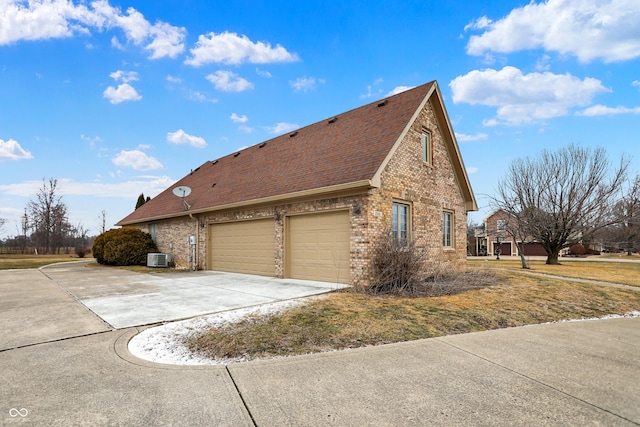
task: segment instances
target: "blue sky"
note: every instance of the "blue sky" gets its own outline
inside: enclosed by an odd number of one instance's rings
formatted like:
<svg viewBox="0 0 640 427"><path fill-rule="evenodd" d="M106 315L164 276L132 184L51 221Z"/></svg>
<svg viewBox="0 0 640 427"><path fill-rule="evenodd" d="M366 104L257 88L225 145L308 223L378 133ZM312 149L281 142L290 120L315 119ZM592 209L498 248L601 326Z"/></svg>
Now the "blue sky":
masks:
<svg viewBox="0 0 640 427"><path fill-rule="evenodd" d="M543 1L474 0L330 2L322 1L142 1L0 0L0 217L7 220L0 237L18 234L19 217L41 187L43 179L57 178L59 194L69 209L70 221L98 234L104 209L108 228L132 211L140 192L152 197L206 161L365 104L402 89L437 79L481 210L471 217L479 222L488 212L487 201L511 160L574 143L589 147L605 146L613 162L623 154L629 155L634 173L640 171L640 3L636 0L553 0Z"/></svg>

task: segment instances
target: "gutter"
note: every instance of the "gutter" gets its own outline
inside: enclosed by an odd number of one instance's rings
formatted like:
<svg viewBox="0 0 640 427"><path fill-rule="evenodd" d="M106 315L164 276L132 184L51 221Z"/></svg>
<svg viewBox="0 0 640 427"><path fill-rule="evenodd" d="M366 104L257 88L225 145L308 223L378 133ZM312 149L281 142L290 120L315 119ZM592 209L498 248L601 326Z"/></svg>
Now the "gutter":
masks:
<svg viewBox="0 0 640 427"><path fill-rule="evenodd" d="M192 219L194 214L206 213L240 208L242 207L267 204L273 204L276 202L290 201L296 199L305 198L327 194L350 191L351 190L367 190L373 188L379 188L380 184L369 179L307 190L256 199L197 209L188 211L183 211L172 214L143 218L137 220L121 221L114 225L123 226L173 218L184 216L188 214Z"/></svg>

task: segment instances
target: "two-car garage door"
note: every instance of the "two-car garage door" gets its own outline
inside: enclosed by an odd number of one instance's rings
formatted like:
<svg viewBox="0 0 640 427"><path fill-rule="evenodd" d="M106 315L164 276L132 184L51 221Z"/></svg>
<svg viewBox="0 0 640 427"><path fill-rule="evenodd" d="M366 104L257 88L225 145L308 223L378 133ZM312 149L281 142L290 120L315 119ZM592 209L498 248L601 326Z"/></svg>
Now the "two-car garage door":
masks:
<svg viewBox="0 0 640 427"><path fill-rule="evenodd" d="M284 265L286 277L302 279L344 283L349 283L350 257L350 228L348 211L336 211L326 213L291 216L286 218L285 236L285 254ZM208 268L215 270L272 276L276 274L275 254L277 249L275 236L276 230L275 219L264 219L222 223L210 225L208 240Z"/></svg>

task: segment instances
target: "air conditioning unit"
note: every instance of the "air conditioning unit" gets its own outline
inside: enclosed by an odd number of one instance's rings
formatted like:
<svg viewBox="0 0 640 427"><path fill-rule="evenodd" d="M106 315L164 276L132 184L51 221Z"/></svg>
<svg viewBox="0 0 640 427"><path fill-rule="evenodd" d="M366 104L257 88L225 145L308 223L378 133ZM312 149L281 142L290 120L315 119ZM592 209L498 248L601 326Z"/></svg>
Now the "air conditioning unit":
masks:
<svg viewBox="0 0 640 427"><path fill-rule="evenodd" d="M171 260L171 255L164 253L148 253L147 258L147 267L168 267Z"/></svg>

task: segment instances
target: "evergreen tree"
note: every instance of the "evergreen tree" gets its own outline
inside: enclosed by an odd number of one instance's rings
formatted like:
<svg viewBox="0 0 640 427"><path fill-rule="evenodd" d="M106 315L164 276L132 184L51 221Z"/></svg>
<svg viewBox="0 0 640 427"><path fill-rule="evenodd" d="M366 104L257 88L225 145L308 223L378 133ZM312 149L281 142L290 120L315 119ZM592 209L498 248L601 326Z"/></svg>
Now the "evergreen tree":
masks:
<svg viewBox="0 0 640 427"><path fill-rule="evenodd" d="M136 210L150 200L150 198L145 199L144 195L145 194L141 193L138 198L136 204L135 208Z"/></svg>

